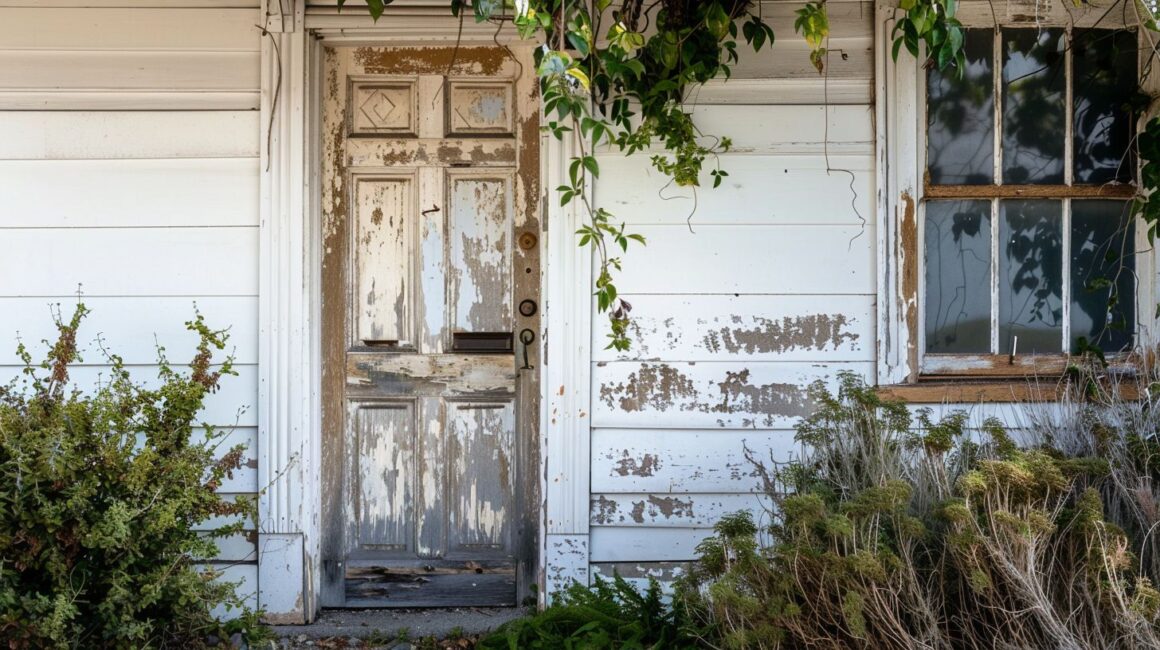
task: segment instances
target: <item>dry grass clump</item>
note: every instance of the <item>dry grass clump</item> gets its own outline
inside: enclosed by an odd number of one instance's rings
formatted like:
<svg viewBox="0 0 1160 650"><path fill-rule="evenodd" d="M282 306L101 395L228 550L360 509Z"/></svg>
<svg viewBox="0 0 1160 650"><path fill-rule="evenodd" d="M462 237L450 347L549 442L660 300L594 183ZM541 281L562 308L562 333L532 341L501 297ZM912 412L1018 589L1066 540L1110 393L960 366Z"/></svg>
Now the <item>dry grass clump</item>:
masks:
<svg viewBox="0 0 1160 650"><path fill-rule="evenodd" d="M765 478L773 525L760 531L746 512L726 518L700 549L703 559L681 587L677 602L712 626L705 642L717 648L1160 648L1160 551L1157 539L1160 411L1152 407L1145 378L1141 401L1128 401L1089 371L1072 377L1066 400L1051 409L1028 409L1029 427L1016 437L994 418L973 430L963 412L934 421L927 411L915 416L902 404L883 401L854 375L843 376L837 396L818 383L811 390L820 408L797 428L804 452L800 460L782 466L752 458Z"/></svg>

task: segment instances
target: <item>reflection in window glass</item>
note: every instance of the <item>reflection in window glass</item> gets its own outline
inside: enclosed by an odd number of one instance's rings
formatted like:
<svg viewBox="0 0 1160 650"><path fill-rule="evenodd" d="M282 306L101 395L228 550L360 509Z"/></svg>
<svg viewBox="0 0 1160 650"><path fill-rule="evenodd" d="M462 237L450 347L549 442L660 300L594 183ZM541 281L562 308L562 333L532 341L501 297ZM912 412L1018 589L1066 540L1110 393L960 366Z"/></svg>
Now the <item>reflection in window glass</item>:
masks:
<svg viewBox="0 0 1160 650"><path fill-rule="evenodd" d="M1074 178L1077 183L1103 183L1111 181L1128 182L1132 180L1135 163L1129 152L1133 128L1129 107L1136 93L1137 41L1133 32L1091 29L1075 31L1073 50L1074 156Z"/></svg>
<svg viewBox="0 0 1160 650"><path fill-rule="evenodd" d="M928 73L928 126L927 157L930 181L935 184L989 184L993 182L994 133L993 52L994 31L989 29L966 30L964 49L966 65L962 75L954 67L941 71L932 65Z"/></svg>
<svg viewBox="0 0 1160 650"><path fill-rule="evenodd" d="M1071 335L1073 352L1080 336L1107 352L1121 351L1131 346L1135 323L1134 228L1127 203L1121 201L1092 200L1072 202L1071 263Z"/></svg>
<svg viewBox="0 0 1160 650"><path fill-rule="evenodd" d="M1009 354L1014 346L1018 354L1045 353L1059 353L1062 349L1062 284L1061 203L1057 201L1013 200L1000 202L999 259L999 353Z"/></svg>
<svg viewBox="0 0 1160 650"><path fill-rule="evenodd" d="M1003 182L1010 184L1061 184L1064 178L1065 108L1065 32L1060 29L1003 29L1002 103L1003 107L1002 145L1003 165Z"/></svg>
<svg viewBox="0 0 1160 650"><path fill-rule="evenodd" d="M926 204L924 265L925 269L925 338L927 351L934 353L986 353L990 351L991 261L991 225L989 201L933 201Z"/></svg>

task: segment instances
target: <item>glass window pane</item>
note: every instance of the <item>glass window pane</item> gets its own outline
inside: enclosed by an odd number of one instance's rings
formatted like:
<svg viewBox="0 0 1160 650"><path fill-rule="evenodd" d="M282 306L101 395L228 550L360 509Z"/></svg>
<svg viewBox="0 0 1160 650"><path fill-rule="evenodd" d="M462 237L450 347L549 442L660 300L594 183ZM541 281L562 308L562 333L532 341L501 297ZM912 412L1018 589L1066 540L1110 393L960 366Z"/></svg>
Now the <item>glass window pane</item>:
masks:
<svg viewBox="0 0 1160 650"><path fill-rule="evenodd" d="M990 352L991 262L991 236L990 201L933 201L926 203L924 264L925 268L925 336L927 353L986 353Z"/></svg>
<svg viewBox="0 0 1160 650"><path fill-rule="evenodd" d="M1064 177L1065 110L1065 32L1061 29L1003 29L1003 117L1002 134L1003 182L1009 184L1062 184Z"/></svg>
<svg viewBox="0 0 1160 650"><path fill-rule="evenodd" d="M1075 182L1096 184L1112 181L1131 182L1136 164L1130 153L1133 124L1130 107L1137 93L1137 40L1134 32L1090 29L1075 31L1073 50L1074 172Z"/></svg>
<svg viewBox="0 0 1160 650"><path fill-rule="evenodd" d="M1000 202L999 297L999 353L1009 354L1014 346L1017 354L1058 353L1062 352L1062 280L1061 203L1057 201L1012 200Z"/></svg>
<svg viewBox="0 0 1160 650"><path fill-rule="evenodd" d="M933 65L928 72L927 85L928 104L927 161L931 182L935 184L992 184L994 174L994 76L994 31L990 29L966 30L964 45L966 66L961 77L953 67L940 71Z"/></svg>
<svg viewBox="0 0 1160 650"><path fill-rule="evenodd" d="M1071 264L1071 328L1072 348L1075 352L1080 336L1107 352L1123 350L1131 346L1135 325L1134 228L1127 202L1104 200L1072 201Z"/></svg>

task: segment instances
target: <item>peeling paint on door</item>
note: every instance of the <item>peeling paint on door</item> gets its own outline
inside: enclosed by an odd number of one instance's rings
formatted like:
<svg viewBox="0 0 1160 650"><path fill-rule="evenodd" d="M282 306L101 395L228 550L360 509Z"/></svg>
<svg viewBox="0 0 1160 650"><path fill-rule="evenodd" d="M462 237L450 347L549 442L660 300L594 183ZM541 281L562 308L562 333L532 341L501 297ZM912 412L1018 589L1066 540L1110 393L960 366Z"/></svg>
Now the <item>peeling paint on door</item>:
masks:
<svg viewBox="0 0 1160 650"><path fill-rule="evenodd" d="M513 247L516 228L525 224L538 231L538 193L528 191L527 183L538 183L539 168L520 169L522 159L538 160L539 132L521 130L538 104L536 79L518 73L531 67L530 48L326 48L323 160L329 183L323 192L324 382L324 468L323 605L331 606L514 605L533 583L536 549L538 370L519 370L511 351L456 348L459 334L511 334L525 327L539 331L539 316L516 315L515 296L539 300L539 284L513 278L516 265L538 278L539 252Z"/></svg>

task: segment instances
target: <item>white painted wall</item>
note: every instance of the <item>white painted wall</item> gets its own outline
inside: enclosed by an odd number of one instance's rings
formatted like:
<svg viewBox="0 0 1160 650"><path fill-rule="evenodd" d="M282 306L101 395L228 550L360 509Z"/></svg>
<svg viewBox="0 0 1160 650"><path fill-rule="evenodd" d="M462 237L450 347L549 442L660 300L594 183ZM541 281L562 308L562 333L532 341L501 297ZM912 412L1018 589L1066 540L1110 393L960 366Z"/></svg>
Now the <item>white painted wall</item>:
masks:
<svg viewBox="0 0 1160 650"><path fill-rule="evenodd" d="M39 356L46 347L38 342L53 335L50 304L71 313L79 286L92 313L83 328L84 362L72 375L81 387L94 384L106 366L93 340L99 333L110 350L122 356L138 379L155 377L155 344L162 344L175 362L192 355L196 339L183 328L197 307L214 327L229 327L239 376L225 379L222 391L211 398L202 417L210 424L235 427L228 441L255 449L258 375L259 47L257 0L118 2L27 1L0 1L0 293L0 380L20 372L14 351L18 334ZM220 565L229 578L257 585L252 535L223 543ZM253 461L222 488L225 493L252 494L259 488Z"/></svg>
<svg viewBox="0 0 1160 650"><path fill-rule="evenodd" d="M695 109L695 121L705 133L733 138L734 149L720 160L729 177L715 190L706 171L701 190L668 186L643 155L627 159L611 153L600 156L601 174L595 200L648 239L647 247L630 249L616 284L633 308L633 349L625 354L605 349L607 330L605 316L595 314L592 343L590 560L593 574L610 575L613 569L633 579L674 577L721 515L745 508L764 516L760 482L743 451L747 445L757 457L787 460L795 451L793 425L808 407L803 388L818 378L831 382L842 369L874 378L875 332L875 212L874 135L871 95L873 61L871 3L844 2L830 5L834 39L831 65L829 78L809 67L806 47L793 32L791 13L773 4L772 25L778 37L774 55L745 53L735 91L729 82L715 85Z"/></svg>

